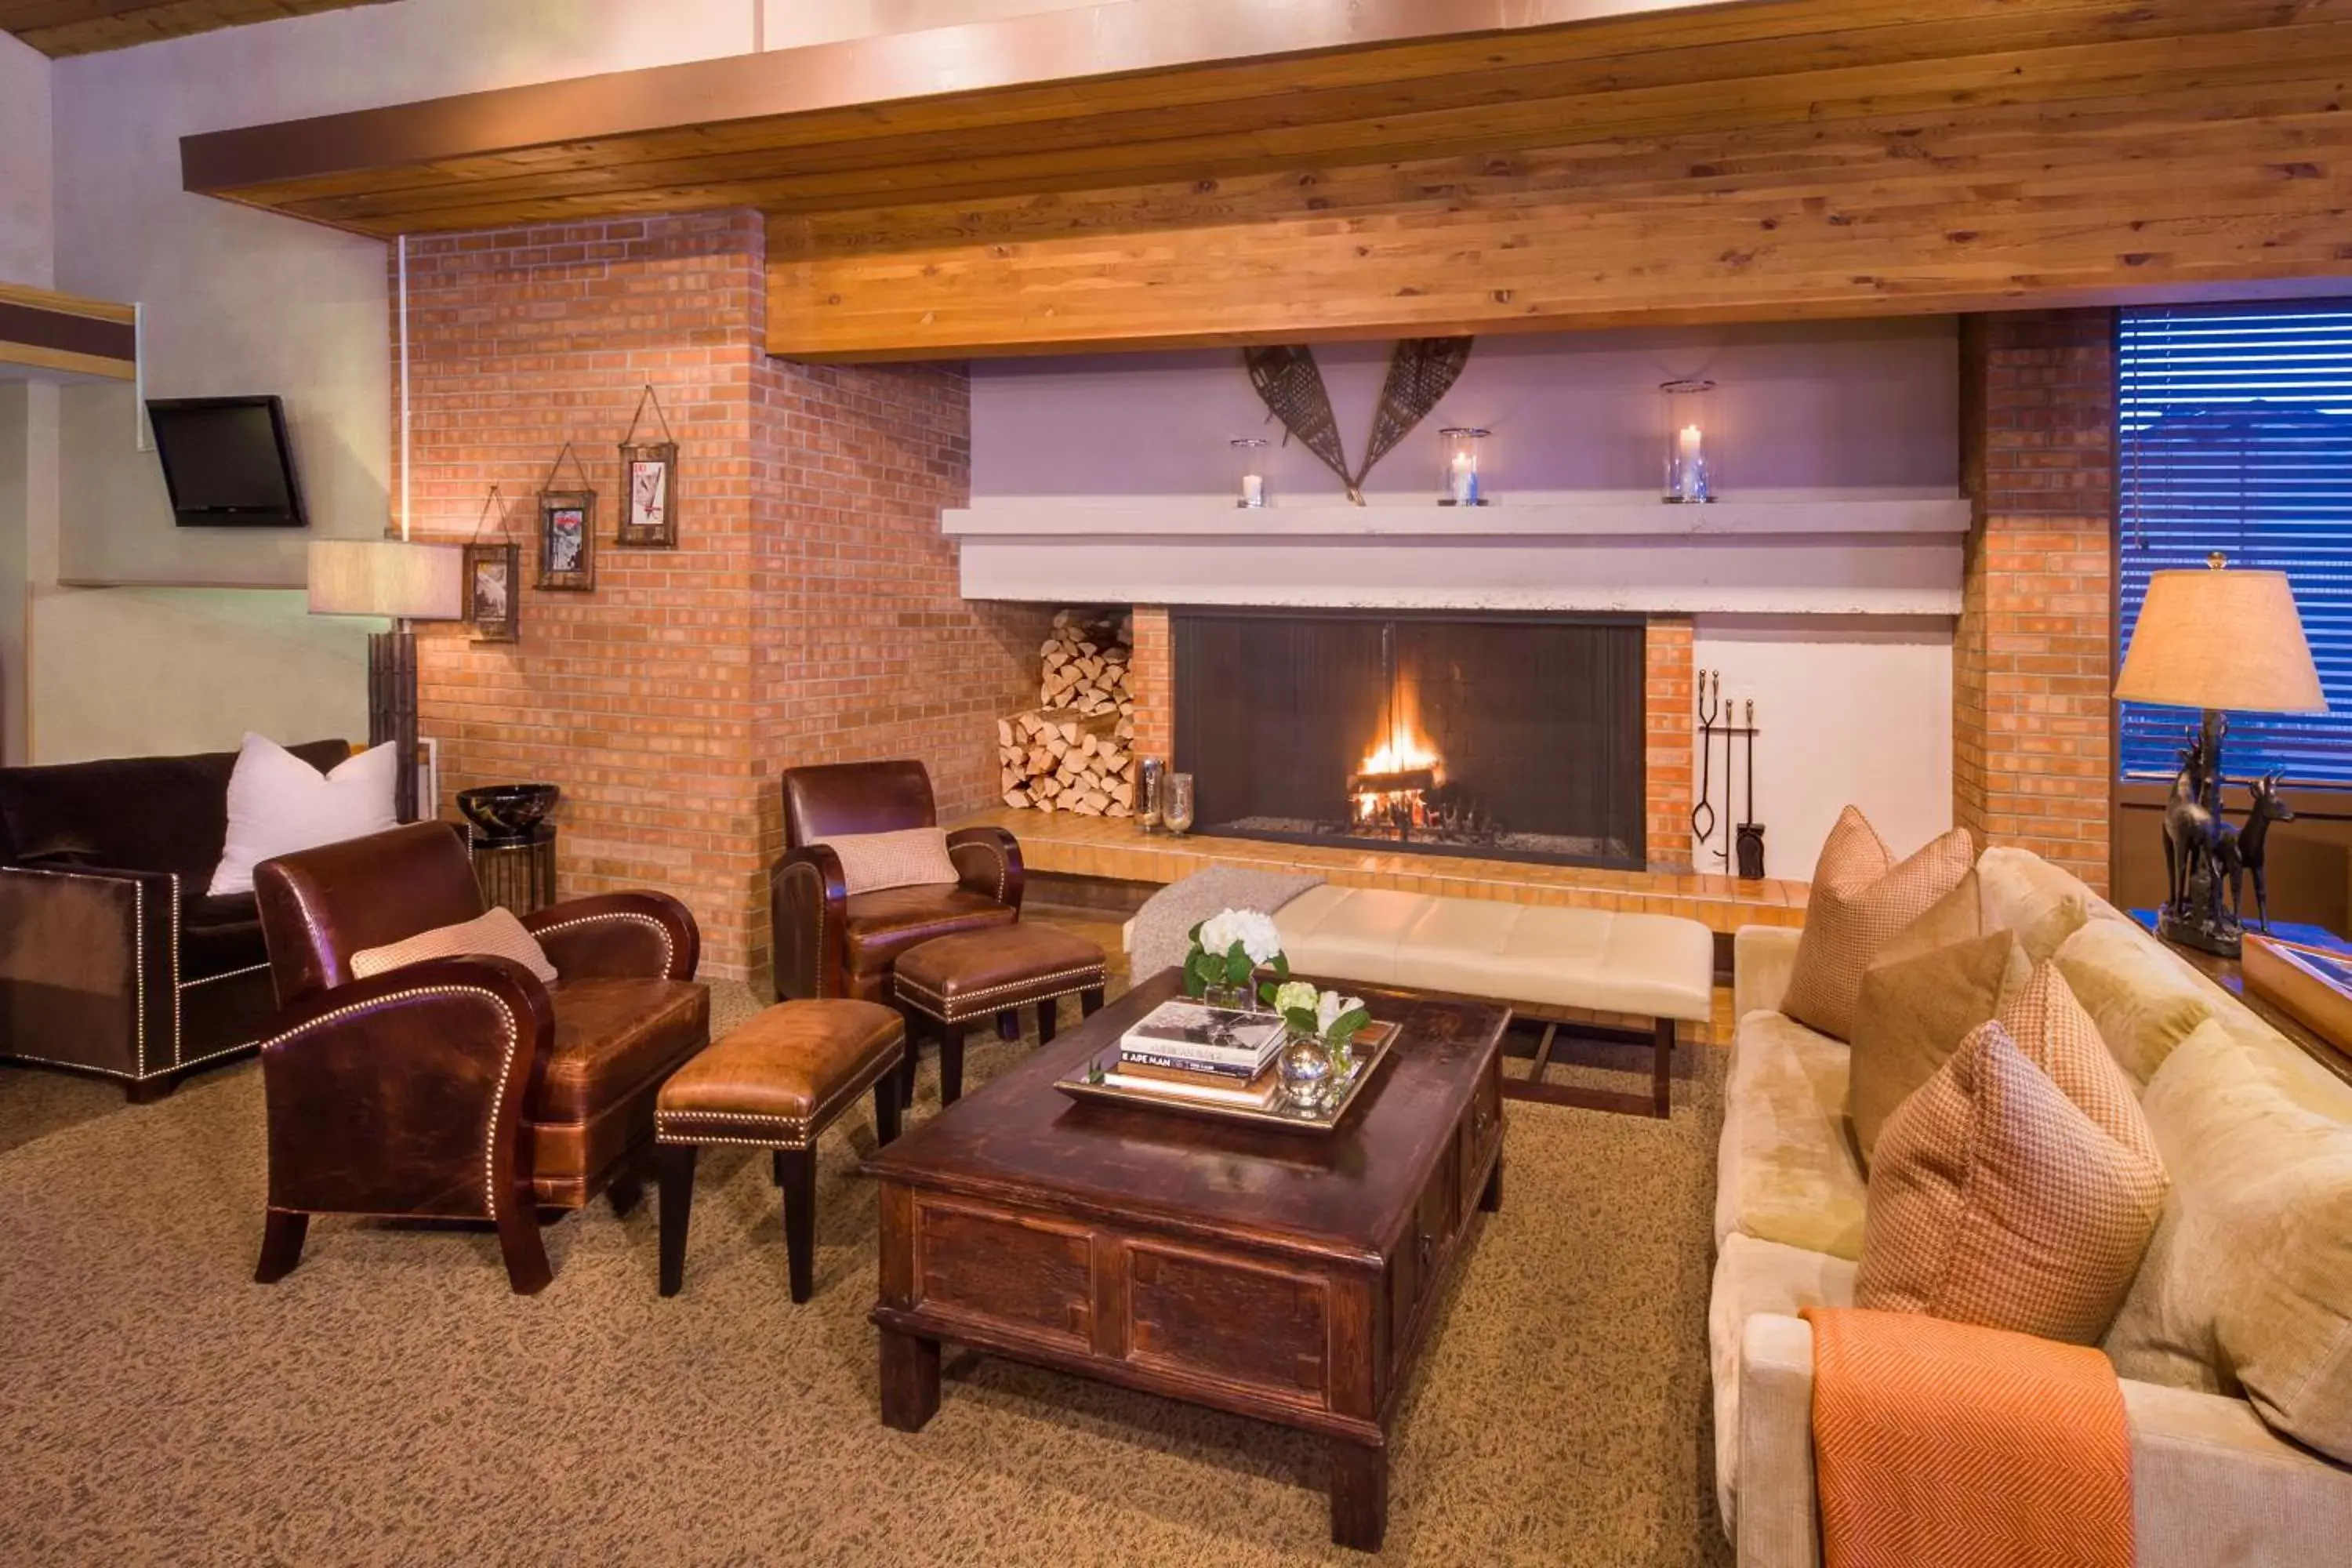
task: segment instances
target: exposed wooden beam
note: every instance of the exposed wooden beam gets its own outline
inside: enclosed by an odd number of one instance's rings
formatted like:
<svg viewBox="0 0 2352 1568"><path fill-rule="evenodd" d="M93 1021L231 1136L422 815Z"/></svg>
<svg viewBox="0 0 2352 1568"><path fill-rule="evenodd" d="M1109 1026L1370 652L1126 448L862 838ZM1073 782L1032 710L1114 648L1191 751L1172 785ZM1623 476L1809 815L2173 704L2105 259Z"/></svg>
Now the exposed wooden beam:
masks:
<svg viewBox="0 0 2352 1568"><path fill-rule="evenodd" d="M136 375L136 312L133 307L0 282L0 379L63 374L129 381Z"/></svg>
<svg viewBox="0 0 2352 1568"><path fill-rule="evenodd" d="M29 46L53 58L110 50L174 37L318 12L383 3L386 0L0 0L0 29L15 34Z"/></svg>
<svg viewBox="0 0 2352 1568"><path fill-rule="evenodd" d="M2210 293L2340 291L2352 269L2352 127L2334 76L2242 89L2159 111L2134 98L1810 124L1061 196L770 218L770 350L816 359L930 358L1420 333L1583 329L1614 324L1845 317L2192 298Z"/></svg>

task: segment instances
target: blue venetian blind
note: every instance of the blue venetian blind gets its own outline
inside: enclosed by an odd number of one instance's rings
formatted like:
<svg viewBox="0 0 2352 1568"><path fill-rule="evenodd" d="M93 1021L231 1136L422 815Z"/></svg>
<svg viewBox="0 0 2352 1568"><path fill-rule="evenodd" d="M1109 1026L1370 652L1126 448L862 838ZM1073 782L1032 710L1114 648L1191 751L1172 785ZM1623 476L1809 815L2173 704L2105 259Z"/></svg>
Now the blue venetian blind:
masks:
<svg viewBox="0 0 2352 1568"><path fill-rule="evenodd" d="M2287 572L2332 710L2315 715L2231 714L2226 757L2232 779L2275 768L2290 782L2352 786L2352 300L2240 307L2170 307L2124 311L2119 342L2119 586L2122 646L2126 647L2154 570L2201 566L2218 550L2234 565ZM2194 715L2182 710L2124 704L2118 764L2125 778L2169 779Z"/></svg>

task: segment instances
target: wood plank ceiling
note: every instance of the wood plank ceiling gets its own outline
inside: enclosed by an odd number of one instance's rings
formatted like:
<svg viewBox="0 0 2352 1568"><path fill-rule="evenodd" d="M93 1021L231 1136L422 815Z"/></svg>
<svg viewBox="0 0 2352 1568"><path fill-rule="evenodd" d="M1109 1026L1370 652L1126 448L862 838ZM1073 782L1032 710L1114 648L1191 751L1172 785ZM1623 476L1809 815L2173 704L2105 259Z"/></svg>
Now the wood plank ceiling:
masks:
<svg viewBox="0 0 2352 1568"><path fill-rule="evenodd" d="M0 30L11 33L31 47L52 58L111 50L163 38L311 13L383 3L386 0L0 0Z"/></svg>
<svg viewBox="0 0 2352 1568"><path fill-rule="evenodd" d="M187 187L373 236L750 205L770 213L771 348L796 357L875 359L1733 319L1793 319L2340 289L2352 268L2351 0L1762 0L1687 6L1650 0L1135 0L1086 10L528 88L187 139Z"/></svg>

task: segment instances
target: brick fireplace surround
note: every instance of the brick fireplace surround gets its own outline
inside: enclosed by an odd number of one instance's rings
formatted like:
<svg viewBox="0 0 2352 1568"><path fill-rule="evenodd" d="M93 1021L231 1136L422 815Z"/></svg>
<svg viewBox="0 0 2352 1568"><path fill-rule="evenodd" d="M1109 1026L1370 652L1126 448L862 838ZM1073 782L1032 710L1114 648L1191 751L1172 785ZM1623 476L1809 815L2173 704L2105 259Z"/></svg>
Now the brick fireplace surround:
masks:
<svg viewBox="0 0 2352 1568"><path fill-rule="evenodd" d="M1031 704L1050 606L966 602L938 513L968 499L969 384L958 366L813 367L765 356L764 229L755 214L722 213L424 238L410 248L414 487L417 537L466 541L493 482L512 508L508 531L524 545L520 642L474 645L461 627L428 628L422 641L421 728L440 742L445 796L472 784L545 777L563 785L561 880L567 896L651 885L686 899L702 923L710 973L763 982L770 964L764 874L782 846L774 778L788 763L912 754L926 760L948 820L996 804L993 718ZM1987 842L2021 842L2106 885L2113 316L2094 310L1977 318L1963 335L1966 482L1978 503L1955 652L1955 818ZM1687 861L1694 633L1687 618L1654 617L1646 637L1648 857L1654 867ZM618 441L645 384L656 384L679 440L680 549L625 551L612 544ZM599 494L594 593L532 589L536 490L568 439ZM1138 751L1171 752L1167 613L1146 605L1135 616Z"/></svg>

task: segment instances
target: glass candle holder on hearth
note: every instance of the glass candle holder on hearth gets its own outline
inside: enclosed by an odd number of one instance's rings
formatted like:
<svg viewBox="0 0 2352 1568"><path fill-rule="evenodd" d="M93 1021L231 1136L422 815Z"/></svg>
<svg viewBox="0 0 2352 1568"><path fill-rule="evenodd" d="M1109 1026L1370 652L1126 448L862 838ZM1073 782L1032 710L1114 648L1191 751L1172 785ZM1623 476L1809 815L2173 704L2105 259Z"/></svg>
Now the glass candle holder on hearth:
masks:
<svg viewBox="0 0 2352 1568"><path fill-rule="evenodd" d="M1664 383L1660 388L1663 409L1664 448L1664 479L1662 500L1668 504L1701 504L1715 501L1718 476L1708 441L1718 436L1714 420L1714 380L1683 379Z"/></svg>
<svg viewBox="0 0 2352 1568"><path fill-rule="evenodd" d="M1270 504L1270 488L1268 471L1271 446L1265 438L1246 437L1233 439L1229 444L1234 455L1237 487L1236 507L1245 509L1264 508Z"/></svg>
<svg viewBox="0 0 2352 1568"><path fill-rule="evenodd" d="M1177 837L1190 832L1194 821L1194 778L1192 773L1171 772L1163 775L1161 792L1161 820L1168 832Z"/></svg>
<svg viewBox="0 0 2352 1568"><path fill-rule="evenodd" d="M1444 460L1442 506L1482 506L1487 503L1482 466L1484 445L1491 432L1481 427L1454 426L1441 430Z"/></svg>

